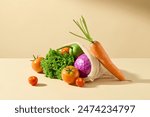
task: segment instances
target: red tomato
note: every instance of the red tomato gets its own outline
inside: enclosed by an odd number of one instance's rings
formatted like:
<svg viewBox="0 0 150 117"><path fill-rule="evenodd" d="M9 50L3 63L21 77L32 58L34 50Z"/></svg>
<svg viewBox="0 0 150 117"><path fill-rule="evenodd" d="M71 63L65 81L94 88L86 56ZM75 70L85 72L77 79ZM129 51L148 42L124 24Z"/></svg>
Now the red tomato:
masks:
<svg viewBox="0 0 150 117"><path fill-rule="evenodd" d="M33 70L34 70L39 73L42 73L43 71L42 67L41 66L41 62L43 58L44 57L39 57L35 58L34 56L34 60L32 62L32 66Z"/></svg>
<svg viewBox="0 0 150 117"><path fill-rule="evenodd" d="M33 85L31 86L36 86L38 82L38 78L35 76L30 76L28 79L29 84Z"/></svg>
<svg viewBox="0 0 150 117"><path fill-rule="evenodd" d="M68 53L69 53L69 48L67 47L65 47L61 49L61 54Z"/></svg>
<svg viewBox="0 0 150 117"><path fill-rule="evenodd" d="M78 69L73 66L68 66L64 68L61 73L62 79L69 84L74 84L77 77L79 77L79 73Z"/></svg>
<svg viewBox="0 0 150 117"><path fill-rule="evenodd" d="M75 82L77 86L82 87L84 86L85 82L83 78L77 78Z"/></svg>

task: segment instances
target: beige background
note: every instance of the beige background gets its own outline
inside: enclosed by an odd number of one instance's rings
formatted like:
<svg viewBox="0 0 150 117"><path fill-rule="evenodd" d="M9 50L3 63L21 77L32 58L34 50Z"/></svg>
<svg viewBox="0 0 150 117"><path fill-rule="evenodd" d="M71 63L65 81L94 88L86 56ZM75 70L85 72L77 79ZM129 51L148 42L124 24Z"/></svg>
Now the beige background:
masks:
<svg viewBox="0 0 150 117"><path fill-rule="evenodd" d="M63 44L74 41L79 40L75 37L69 34L68 31L79 32L79 31L71 19L78 19L82 15L86 18L90 31L93 36L93 38L100 41L109 53L111 57L150 57L150 4L149 0L0 0L0 57L32 57L32 54L45 55L51 46L52 49L58 47Z"/></svg>

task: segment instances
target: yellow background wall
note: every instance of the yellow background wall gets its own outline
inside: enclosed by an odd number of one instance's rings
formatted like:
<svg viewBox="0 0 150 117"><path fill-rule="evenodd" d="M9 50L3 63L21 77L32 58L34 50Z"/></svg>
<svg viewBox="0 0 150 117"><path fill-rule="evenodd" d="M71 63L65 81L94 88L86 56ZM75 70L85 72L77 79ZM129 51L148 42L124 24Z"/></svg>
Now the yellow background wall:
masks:
<svg viewBox="0 0 150 117"><path fill-rule="evenodd" d="M45 56L49 49L58 47L66 43L78 40L80 40L68 33L70 31L80 33L80 32L71 19L78 19L82 15L86 18L90 32L94 39L99 40L103 45L106 49L110 56L114 58L127 57L150 57L150 4L149 0L1 0L0 3L0 57L32 57L32 54Z"/></svg>

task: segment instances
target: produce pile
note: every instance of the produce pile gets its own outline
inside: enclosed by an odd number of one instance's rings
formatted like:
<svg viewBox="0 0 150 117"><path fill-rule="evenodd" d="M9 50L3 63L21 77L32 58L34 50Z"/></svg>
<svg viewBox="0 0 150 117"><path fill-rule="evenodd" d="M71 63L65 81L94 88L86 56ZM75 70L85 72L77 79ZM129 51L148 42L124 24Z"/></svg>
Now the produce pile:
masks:
<svg viewBox="0 0 150 117"><path fill-rule="evenodd" d="M88 51L82 46L78 43L73 43L62 47L55 50L51 48L50 49L48 53L47 52L46 57L37 57L37 59L34 55L34 59L32 63L32 67L36 72L40 73L44 73L46 77L52 78L54 79L58 79L62 80L71 85L75 85L81 87L83 87L85 83L85 79L92 81L95 79L100 77L100 69L102 64L110 73L111 73L117 78L121 81L124 81L125 79L124 75L121 72L113 63L100 43L101 42L95 41L93 39L89 33L85 19L83 17L78 21L73 20L74 22L78 27L84 35L84 37L71 32L70 33L78 37L88 41L90 42L89 49L90 47L90 52ZM29 83L34 86L36 85L38 80L36 80L38 79L33 77L29 79ZM34 81L31 82L32 79L36 79L35 83Z"/></svg>
<svg viewBox="0 0 150 117"><path fill-rule="evenodd" d="M46 77L58 79L62 80L66 79L65 81L69 83L69 84L73 84L74 82L75 81L70 82L71 77L75 77L76 78L80 77L84 78L89 74L91 66L89 61L87 57L83 52L79 45L75 44L72 44L58 49L56 50L50 49L45 58L41 61L41 65L43 69L44 75L45 73Z"/></svg>

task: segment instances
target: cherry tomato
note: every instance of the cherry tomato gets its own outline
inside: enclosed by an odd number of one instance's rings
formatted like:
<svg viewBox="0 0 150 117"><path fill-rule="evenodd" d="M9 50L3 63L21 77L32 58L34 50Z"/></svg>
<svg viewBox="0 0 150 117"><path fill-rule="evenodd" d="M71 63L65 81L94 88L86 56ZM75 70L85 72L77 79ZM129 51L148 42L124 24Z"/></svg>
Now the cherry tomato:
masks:
<svg viewBox="0 0 150 117"><path fill-rule="evenodd" d="M36 59L34 55L34 60L32 62L32 66L33 70L34 70L39 73L42 73L43 71L42 67L41 66L41 62L43 59L43 57L37 57Z"/></svg>
<svg viewBox="0 0 150 117"><path fill-rule="evenodd" d="M78 69L73 66L68 66L64 68L61 73L62 79L69 84L74 84L77 77L79 77L79 73Z"/></svg>
<svg viewBox="0 0 150 117"><path fill-rule="evenodd" d="M69 48L67 47L65 47L61 49L61 54L68 53L69 53Z"/></svg>
<svg viewBox="0 0 150 117"><path fill-rule="evenodd" d="M77 78L75 82L77 86L82 87L84 86L85 82L83 78Z"/></svg>
<svg viewBox="0 0 150 117"><path fill-rule="evenodd" d="M31 86L36 86L38 82L38 78L35 76L30 76L28 79L29 84L33 85Z"/></svg>

